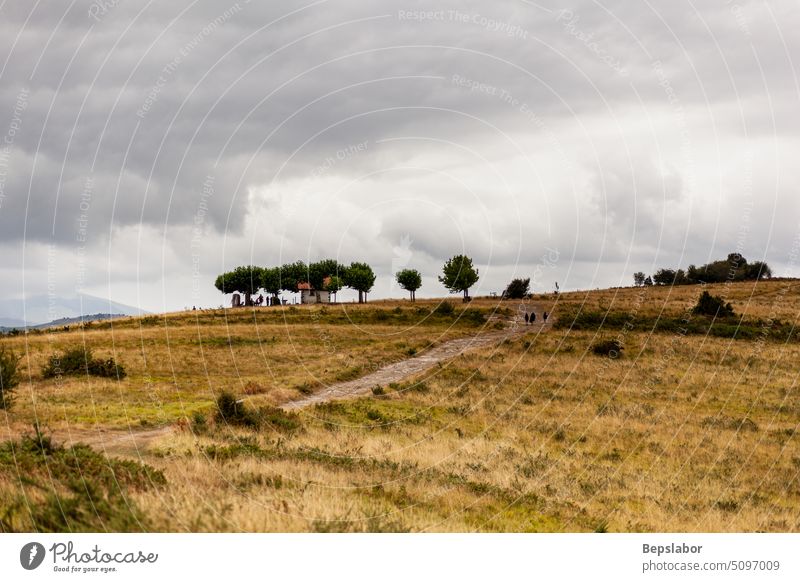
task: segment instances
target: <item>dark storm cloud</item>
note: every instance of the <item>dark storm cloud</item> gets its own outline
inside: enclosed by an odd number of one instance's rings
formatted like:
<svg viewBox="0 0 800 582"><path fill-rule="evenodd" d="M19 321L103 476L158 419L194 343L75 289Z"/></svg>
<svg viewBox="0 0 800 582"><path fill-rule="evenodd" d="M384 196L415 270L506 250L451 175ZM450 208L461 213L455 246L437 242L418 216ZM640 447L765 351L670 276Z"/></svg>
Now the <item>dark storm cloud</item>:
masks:
<svg viewBox="0 0 800 582"><path fill-rule="evenodd" d="M708 247L708 231L695 232L689 219L701 164L716 160L710 149L731 139L797 140L798 87L791 57L798 55L798 14L790 0L759 5L669 3L633 5L629 2L448 2L212 2L79 1L69 7L15 1L3 3L0 19L0 141L17 127L4 152L0 211L0 241L39 240L74 246L83 231L96 244L104 244L114 228L139 226L178 233L195 222L202 199L203 225L210 235L233 237L246 231L250 213L262 210L261 233L275 247L282 204L296 195L275 197L280 190L325 188L325 179L351 179L405 163L447 170L459 161L444 143L472 150L460 160L485 159L500 163L526 157L531 161L512 176L486 174L476 191L493 201L452 206L457 226L436 236L436 211L423 220L411 210L372 213L357 233L378 236L390 247L410 235L426 257L440 259L465 241L479 260L509 264L532 259L530 247L557 244L578 260L617 260L644 255L667 241L689 251ZM288 249L324 249L332 241L312 241L306 236L316 216L281 234ZM666 207L680 208L681 228L665 227ZM684 141L663 146L659 129L666 125ZM367 151L338 160L339 153L356 144L368 143ZM442 191L420 188L427 201L448 197ZM361 195L346 207L356 213L370 198ZM668 148L684 151L665 164L660 159ZM212 176L214 196L202 198L203 185ZM774 184L770 193L776 200L790 195ZM552 152L559 152L567 165L553 165ZM370 179L377 188L390 177L377 175ZM343 239L358 251L357 236ZM23 94L26 107L15 107Z"/></svg>

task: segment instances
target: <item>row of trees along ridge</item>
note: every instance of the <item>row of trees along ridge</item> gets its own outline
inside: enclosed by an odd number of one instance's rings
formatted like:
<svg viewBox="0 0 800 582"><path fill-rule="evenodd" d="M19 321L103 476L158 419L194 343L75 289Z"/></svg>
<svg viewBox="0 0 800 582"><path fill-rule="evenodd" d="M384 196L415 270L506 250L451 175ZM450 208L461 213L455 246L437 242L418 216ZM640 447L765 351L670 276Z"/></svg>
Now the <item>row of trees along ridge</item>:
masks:
<svg viewBox="0 0 800 582"><path fill-rule="evenodd" d="M748 262L740 253L730 253L726 259L711 262L700 266L690 265L686 270L665 268L660 269L650 277L641 272L634 273L634 282L635 286L661 285L686 285L702 283L718 283L730 281L758 280L772 277L772 271L767 263L760 261Z"/></svg>
<svg viewBox="0 0 800 582"><path fill-rule="evenodd" d="M357 291L359 303L364 303L376 280L376 276L370 265L362 262L353 262L348 265L343 264L334 259L325 259L307 265L303 260L274 267L241 266L218 276L215 281L215 287L223 293L241 293L244 297L246 306L253 305L252 296L258 294L262 289L274 299L274 303L279 303L278 296L282 291L297 293L301 283L307 283L314 289L325 290L334 295L343 288L347 287ZM474 266L471 258L465 255L457 255L447 260L443 267L443 273L438 280L452 293L463 293L464 301L469 301L469 290L477 281L479 277L478 271ZM400 287L409 292L411 301L415 301L417 290L422 286L422 276L417 269L403 269L396 273L396 280Z"/></svg>

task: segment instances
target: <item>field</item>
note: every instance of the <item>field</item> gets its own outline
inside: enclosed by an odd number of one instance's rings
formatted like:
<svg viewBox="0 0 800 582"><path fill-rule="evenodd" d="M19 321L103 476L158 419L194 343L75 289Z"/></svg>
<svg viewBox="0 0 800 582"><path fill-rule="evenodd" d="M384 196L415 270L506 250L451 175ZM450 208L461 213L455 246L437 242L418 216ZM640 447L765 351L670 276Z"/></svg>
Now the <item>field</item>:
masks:
<svg viewBox="0 0 800 582"><path fill-rule="evenodd" d="M200 311L126 319L63 330L1 338L0 344L21 355L22 376L13 407L0 416L0 528L7 531L590 531L797 531L800 527L800 451L796 433L800 416L797 379L800 344L793 328L800 310L800 281L773 280L707 287L733 305L737 317L721 322L690 313L702 290L698 286L627 288L537 296L525 302L480 298L449 313L430 301ZM292 411L287 404L424 354L453 340L489 334L498 339L439 362L424 372L378 386L364 397L334 400ZM40 370L54 352L83 344L125 366L127 377L121 380L81 376L44 379ZM228 422L218 417L216 399L225 390L244 400L240 405L257 423ZM607 355L593 353L600 340L616 340L622 349ZM519 325L520 308L537 311L537 326ZM553 314L547 327L540 324L544 310Z"/></svg>

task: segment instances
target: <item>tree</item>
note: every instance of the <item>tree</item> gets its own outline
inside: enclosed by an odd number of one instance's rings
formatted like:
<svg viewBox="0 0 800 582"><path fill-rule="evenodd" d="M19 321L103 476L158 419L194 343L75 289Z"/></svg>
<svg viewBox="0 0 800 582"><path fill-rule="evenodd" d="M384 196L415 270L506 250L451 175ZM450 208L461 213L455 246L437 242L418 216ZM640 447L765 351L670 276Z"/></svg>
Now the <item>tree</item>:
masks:
<svg viewBox="0 0 800 582"><path fill-rule="evenodd" d="M325 259L320 261L308 264L308 281L313 289L323 289L325 285L324 282L327 277L339 276L340 267L338 263L335 259Z"/></svg>
<svg viewBox="0 0 800 582"><path fill-rule="evenodd" d="M676 277L676 271L669 269L660 269L652 276L653 282L657 285L673 285L675 281Z"/></svg>
<svg viewBox="0 0 800 582"><path fill-rule="evenodd" d="M4 347L0 347L0 409L9 409L12 403L12 391L16 388L19 383L18 365L20 358L12 351L8 350Z"/></svg>
<svg viewBox="0 0 800 582"><path fill-rule="evenodd" d="M261 288L262 282L262 268L254 266L240 266L231 271L218 276L215 282L215 287L225 294L237 292L242 293L245 297L245 305L252 306L252 296Z"/></svg>
<svg viewBox="0 0 800 582"><path fill-rule="evenodd" d="M644 281L644 286L651 286L653 285L653 281L650 276L647 276Z"/></svg>
<svg viewBox="0 0 800 582"><path fill-rule="evenodd" d="M530 278L523 279L517 278L511 281L504 292L504 297L510 299L521 299L527 296L530 291Z"/></svg>
<svg viewBox="0 0 800 582"><path fill-rule="evenodd" d="M469 288L473 286L479 278L478 270L473 267L473 263L471 258L464 255L457 255L447 260L443 267L443 275L439 277L439 281L452 293L464 292L464 301L469 301Z"/></svg>
<svg viewBox="0 0 800 582"><path fill-rule="evenodd" d="M297 262L285 264L280 267L280 289L294 293L298 292L298 283L307 281L308 277L308 268L303 261L295 261Z"/></svg>
<svg viewBox="0 0 800 582"><path fill-rule="evenodd" d="M756 261L747 265L747 272L746 279L759 280L772 277L772 272L767 263L760 261Z"/></svg>
<svg viewBox="0 0 800 582"><path fill-rule="evenodd" d="M262 269L262 278L261 285L264 290L274 298L273 303L278 304L279 302L279 294L281 290L281 272L280 267L272 267Z"/></svg>
<svg viewBox="0 0 800 582"><path fill-rule="evenodd" d="M359 295L359 303L366 303L366 294L370 291L374 284L376 277L371 267L365 263L354 262L343 271L343 281L346 286L358 291Z"/></svg>
<svg viewBox="0 0 800 582"><path fill-rule="evenodd" d="M636 272L633 276L634 278L634 282L635 286L640 287L644 285L645 277L646 277L645 273L641 272Z"/></svg>
<svg viewBox="0 0 800 582"><path fill-rule="evenodd" d="M410 300L414 303L416 290L420 289L422 282L422 278L420 272L414 269L402 269L396 275L396 280L402 289L409 291L410 295Z"/></svg>
<svg viewBox="0 0 800 582"><path fill-rule="evenodd" d="M329 278L328 282L323 285L324 289L333 295L335 300L336 293L343 288L344 285L342 279L338 276L334 275Z"/></svg>

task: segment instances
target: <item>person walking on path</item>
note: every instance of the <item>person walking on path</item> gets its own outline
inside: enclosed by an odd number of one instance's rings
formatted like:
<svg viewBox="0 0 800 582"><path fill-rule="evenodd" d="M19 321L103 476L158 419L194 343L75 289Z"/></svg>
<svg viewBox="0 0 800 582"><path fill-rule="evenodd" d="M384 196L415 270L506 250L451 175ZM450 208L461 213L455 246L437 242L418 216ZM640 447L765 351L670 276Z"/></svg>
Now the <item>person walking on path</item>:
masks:
<svg viewBox="0 0 800 582"><path fill-rule="evenodd" d="M532 312L530 315L530 323L533 324L536 320L536 316L535 312Z"/></svg>
<svg viewBox="0 0 800 582"><path fill-rule="evenodd" d="M526 312L524 316L525 321L526 325L529 323L529 316L527 312Z"/></svg>
<svg viewBox="0 0 800 582"><path fill-rule="evenodd" d="M548 313L545 311L543 314L543 321L545 324L547 323Z"/></svg>

